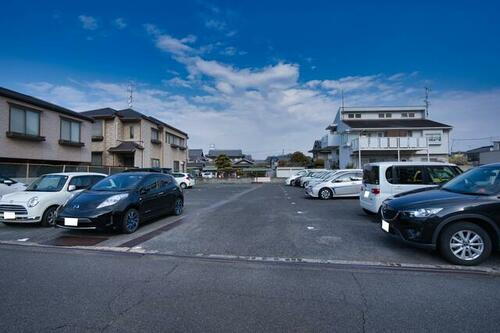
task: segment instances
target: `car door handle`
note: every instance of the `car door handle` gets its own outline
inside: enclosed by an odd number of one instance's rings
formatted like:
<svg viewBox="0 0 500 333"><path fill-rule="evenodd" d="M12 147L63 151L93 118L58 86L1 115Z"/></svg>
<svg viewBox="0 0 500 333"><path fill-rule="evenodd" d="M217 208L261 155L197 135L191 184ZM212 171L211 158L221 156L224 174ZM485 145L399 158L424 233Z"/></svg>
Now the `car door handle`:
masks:
<svg viewBox="0 0 500 333"><path fill-rule="evenodd" d="M160 192L159 195L161 195L165 194L165 192Z"/></svg>

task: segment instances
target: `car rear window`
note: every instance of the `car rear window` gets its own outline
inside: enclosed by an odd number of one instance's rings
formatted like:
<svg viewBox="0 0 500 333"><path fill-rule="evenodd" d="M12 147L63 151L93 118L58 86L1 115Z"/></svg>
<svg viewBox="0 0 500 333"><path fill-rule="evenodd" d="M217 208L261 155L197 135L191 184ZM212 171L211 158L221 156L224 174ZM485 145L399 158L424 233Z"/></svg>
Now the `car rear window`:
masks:
<svg viewBox="0 0 500 333"><path fill-rule="evenodd" d="M366 184L378 185L380 184L379 177L379 166L369 165L365 165L363 172L363 183Z"/></svg>

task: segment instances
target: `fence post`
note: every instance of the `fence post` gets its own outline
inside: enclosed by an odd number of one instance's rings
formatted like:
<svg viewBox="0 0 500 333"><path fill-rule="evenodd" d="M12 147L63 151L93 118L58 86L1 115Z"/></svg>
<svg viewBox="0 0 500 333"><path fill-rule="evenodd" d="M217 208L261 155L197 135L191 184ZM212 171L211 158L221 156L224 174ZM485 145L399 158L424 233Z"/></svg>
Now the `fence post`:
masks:
<svg viewBox="0 0 500 333"><path fill-rule="evenodd" d="M111 175L111 167L108 167L108 175Z"/></svg>
<svg viewBox="0 0 500 333"><path fill-rule="evenodd" d="M29 179L29 163L27 163L26 168L26 179Z"/></svg>
<svg viewBox="0 0 500 333"><path fill-rule="evenodd" d="M87 172L90 172L90 165L88 165L87 168Z"/></svg>
<svg viewBox="0 0 500 333"><path fill-rule="evenodd" d="M66 165L63 165L63 170L62 171L63 173L66 172Z"/></svg>

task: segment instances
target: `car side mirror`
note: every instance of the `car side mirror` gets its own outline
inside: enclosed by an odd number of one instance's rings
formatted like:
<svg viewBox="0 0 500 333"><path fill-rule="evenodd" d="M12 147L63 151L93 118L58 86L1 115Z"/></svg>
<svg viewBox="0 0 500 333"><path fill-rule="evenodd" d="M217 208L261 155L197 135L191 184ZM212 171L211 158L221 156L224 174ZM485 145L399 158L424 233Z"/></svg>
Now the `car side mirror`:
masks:
<svg viewBox="0 0 500 333"><path fill-rule="evenodd" d="M75 185L69 185L68 187L68 191L71 192L77 190L77 186Z"/></svg>
<svg viewBox="0 0 500 333"><path fill-rule="evenodd" d="M141 188L139 191L140 194L143 195L148 193L149 191L149 189L147 188Z"/></svg>
<svg viewBox="0 0 500 333"><path fill-rule="evenodd" d="M3 183L8 186L13 185L14 183L14 181L10 180L4 180Z"/></svg>

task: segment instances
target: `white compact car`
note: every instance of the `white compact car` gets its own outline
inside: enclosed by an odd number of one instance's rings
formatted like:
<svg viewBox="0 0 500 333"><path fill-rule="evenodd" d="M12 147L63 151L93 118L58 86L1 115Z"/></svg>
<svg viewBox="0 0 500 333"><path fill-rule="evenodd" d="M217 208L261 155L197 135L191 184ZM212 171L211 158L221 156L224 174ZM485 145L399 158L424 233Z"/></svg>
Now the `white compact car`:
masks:
<svg viewBox="0 0 500 333"><path fill-rule="evenodd" d="M327 181L306 187L305 192L307 196L318 198L325 200L337 197L357 197L359 196L362 183L362 170L354 169L344 172L337 172L332 179Z"/></svg>
<svg viewBox="0 0 500 333"><path fill-rule="evenodd" d="M98 173L78 173L56 173L44 175L37 179L24 191L7 194L0 197L0 221L7 224L14 223L41 223L42 226L51 226L55 223L56 210L75 194L92 186L99 181L107 177L107 175Z"/></svg>
<svg viewBox="0 0 500 333"><path fill-rule="evenodd" d="M177 183L182 189L191 188L195 185L195 179L190 174L186 173L172 173L172 175L175 179L177 182Z"/></svg>
<svg viewBox="0 0 500 333"><path fill-rule="evenodd" d="M209 172L203 172L202 174L202 178L209 179L211 179L215 177L215 175L213 173Z"/></svg>
<svg viewBox="0 0 500 333"><path fill-rule="evenodd" d="M320 183L327 182L334 179L338 173L350 171L355 171L359 169L353 170L355 169L338 169L336 170L331 170L329 173L322 177L309 180L304 183L305 187L311 186L315 187L314 186Z"/></svg>
<svg viewBox="0 0 500 333"><path fill-rule="evenodd" d="M313 169L306 175L299 178L296 182L301 187L305 187L305 183L306 183L312 180L323 179L323 177L327 177L330 174L331 170L326 170L320 169L322 170L317 169Z"/></svg>
<svg viewBox="0 0 500 333"><path fill-rule="evenodd" d="M304 169L299 171L293 175L289 177L285 180L285 185L293 185L293 183L296 179L306 175L308 172L309 171Z"/></svg>
<svg viewBox="0 0 500 333"><path fill-rule="evenodd" d="M16 192L23 191L27 188L27 185L23 184L24 183L17 182L14 180L6 177L0 176L0 196L10 193Z"/></svg>
<svg viewBox="0 0 500 333"><path fill-rule="evenodd" d="M428 187L435 187L445 183L461 173L462 170L453 164L434 162L379 162L366 164L363 171L363 183L362 192L360 196L360 205L365 212L369 214L378 214L384 201L396 195L401 193Z"/></svg>

